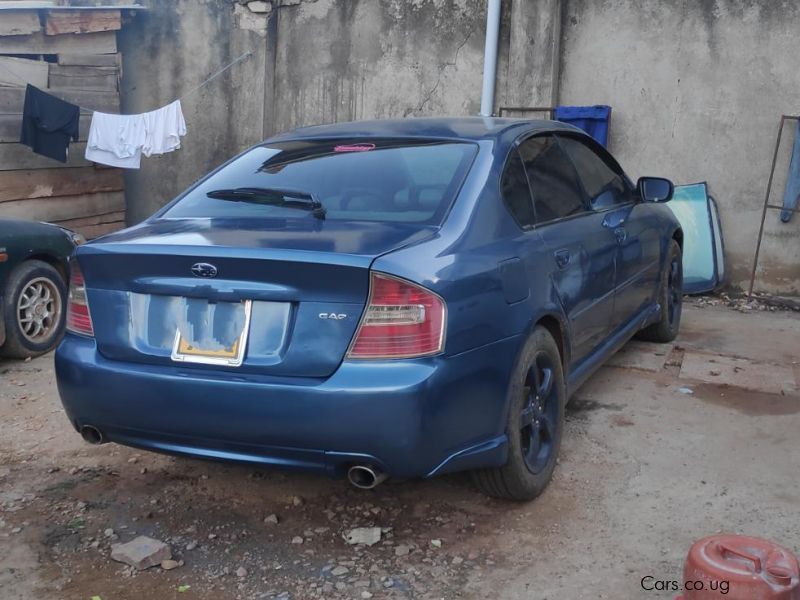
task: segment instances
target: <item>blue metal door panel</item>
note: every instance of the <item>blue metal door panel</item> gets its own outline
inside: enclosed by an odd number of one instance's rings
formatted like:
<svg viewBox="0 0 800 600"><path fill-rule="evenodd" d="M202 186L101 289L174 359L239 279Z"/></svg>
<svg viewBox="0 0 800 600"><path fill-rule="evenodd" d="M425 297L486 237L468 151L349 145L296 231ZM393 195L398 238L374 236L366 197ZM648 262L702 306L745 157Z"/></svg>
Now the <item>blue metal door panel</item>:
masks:
<svg viewBox="0 0 800 600"><path fill-rule="evenodd" d="M604 221L613 233L618 244L616 286L612 331L623 326L636 316L648 305L655 301L660 279L661 232L658 219L648 204L637 203L604 213Z"/></svg>

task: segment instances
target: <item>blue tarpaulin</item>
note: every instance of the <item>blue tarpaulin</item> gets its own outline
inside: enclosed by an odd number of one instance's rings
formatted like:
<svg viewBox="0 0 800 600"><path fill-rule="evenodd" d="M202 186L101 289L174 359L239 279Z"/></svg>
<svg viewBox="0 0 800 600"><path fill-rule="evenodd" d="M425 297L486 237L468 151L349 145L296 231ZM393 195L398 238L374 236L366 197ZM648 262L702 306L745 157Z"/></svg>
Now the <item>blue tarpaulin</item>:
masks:
<svg viewBox="0 0 800 600"><path fill-rule="evenodd" d="M797 208L800 195L800 121L798 121L795 130L795 134L790 165L784 196L783 203L784 210L780 214L781 221L785 223L790 221L794 214L791 210Z"/></svg>
<svg viewBox="0 0 800 600"><path fill-rule="evenodd" d="M581 129L590 135L603 146L607 146L608 136L608 129L611 112L611 107L606 105L596 105L594 106L559 106L555 108L554 115L555 120L571 124Z"/></svg>

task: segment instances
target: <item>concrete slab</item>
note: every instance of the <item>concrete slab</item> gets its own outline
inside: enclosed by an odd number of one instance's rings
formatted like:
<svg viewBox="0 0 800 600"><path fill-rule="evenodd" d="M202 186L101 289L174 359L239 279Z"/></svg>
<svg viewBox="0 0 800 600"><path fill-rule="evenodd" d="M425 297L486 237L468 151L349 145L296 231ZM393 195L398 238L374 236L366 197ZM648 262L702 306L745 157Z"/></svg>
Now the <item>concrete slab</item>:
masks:
<svg viewBox="0 0 800 600"><path fill-rule="evenodd" d="M745 314L737 311L721 308L699 308L687 305L683 313L680 332L675 344L688 350L703 353L745 357L761 363L774 363L788 365L800 365L800 354L798 350L798 339L800 339L800 319L795 312L758 312Z"/></svg>
<svg viewBox="0 0 800 600"><path fill-rule="evenodd" d="M635 341L631 341L621 350L609 360L608 365L616 367L636 369L653 372L658 372L662 370L674 346L671 344L659 344Z"/></svg>
<svg viewBox="0 0 800 600"><path fill-rule="evenodd" d="M685 353L680 373L680 379L697 381L705 383L720 385L727 385L757 392L762 392L774 394L789 394L794 392L797 388L793 370L788 366L764 363L742 358L737 358L721 355L692 352Z"/></svg>

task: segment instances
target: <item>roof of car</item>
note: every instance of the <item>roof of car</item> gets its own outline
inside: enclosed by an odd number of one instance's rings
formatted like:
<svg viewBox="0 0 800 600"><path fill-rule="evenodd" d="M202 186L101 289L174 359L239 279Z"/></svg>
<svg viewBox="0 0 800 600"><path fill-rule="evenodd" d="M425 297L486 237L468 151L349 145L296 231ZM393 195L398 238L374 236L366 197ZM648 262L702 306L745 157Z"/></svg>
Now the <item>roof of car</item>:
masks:
<svg viewBox="0 0 800 600"><path fill-rule="evenodd" d="M269 139L273 141L323 138L360 138L371 137L378 138L397 137L477 140L496 139L511 133L517 134L526 131L545 131L566 130L575 131L574 127L557 121L486 117L415 117L402 119L369 120L346 122L297 128Z"/></svg>

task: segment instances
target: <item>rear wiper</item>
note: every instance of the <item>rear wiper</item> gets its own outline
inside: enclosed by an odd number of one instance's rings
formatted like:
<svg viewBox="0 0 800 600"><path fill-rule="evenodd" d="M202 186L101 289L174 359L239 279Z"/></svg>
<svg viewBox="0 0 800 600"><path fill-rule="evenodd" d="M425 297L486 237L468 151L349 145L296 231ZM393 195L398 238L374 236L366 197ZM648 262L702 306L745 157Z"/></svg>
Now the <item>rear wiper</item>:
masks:
<svg viewBox="0 0 800 600"><path fill-rule="evenodd" d="M273 205L290 208L296 208L311 211L313 216L319 219L325 219L326 210L320 201L314 197L311 193L292 190L287 190L271 188L249 187L240 187L229 189L220 189L207 192L208 197L216 199L241 201Z"/></svg>

